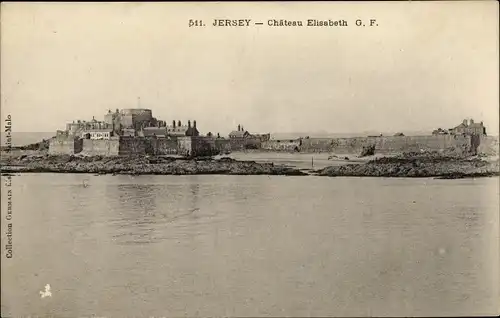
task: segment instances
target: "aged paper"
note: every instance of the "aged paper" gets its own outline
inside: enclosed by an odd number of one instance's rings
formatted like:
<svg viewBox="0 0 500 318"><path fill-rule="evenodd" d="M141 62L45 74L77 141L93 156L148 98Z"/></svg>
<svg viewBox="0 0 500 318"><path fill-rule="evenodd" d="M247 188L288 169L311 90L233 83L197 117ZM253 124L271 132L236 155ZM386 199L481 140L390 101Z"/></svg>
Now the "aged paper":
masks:
<svg viewBox="0 0 500 318"><path fill-rule="evenodd" d="M155 317L456 316L499 315L499 30L498 1L407 2L41 3L1 3L1 23L1 317Z"/></svg>

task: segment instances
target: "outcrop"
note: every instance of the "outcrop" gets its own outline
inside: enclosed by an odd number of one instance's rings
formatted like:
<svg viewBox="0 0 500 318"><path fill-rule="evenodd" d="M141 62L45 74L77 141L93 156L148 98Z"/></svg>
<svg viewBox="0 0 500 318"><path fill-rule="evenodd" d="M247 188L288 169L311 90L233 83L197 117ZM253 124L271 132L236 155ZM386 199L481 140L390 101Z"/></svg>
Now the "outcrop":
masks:
<svg viewBox="0 0 500 318"><path fill-rule="evenodd" d="M31 156L23 155L18 157L2 158L1 163L1 173L26 172L80 173L109 174L120 174L143 175L151 174L160 175L182 175L205 174L252 175L290 175L297 176L306 174L300 170L281 165L275 165L271 163L257 163L253 161L239 161L228 158L214 160L210 158L188 159L155 156L115 157L62 155L58 156Z"/></svg>
<svg viewBox="0 0 500 318"><path fill-rule="evenodd" d="M395 157L384 157L371 160L363 164L351 164L336 166L331 166L314 172L320 176L327 176L334 177L338 176L377 177L435 177L445 179L453 179L471 177L500 176L500 168L499 161L489 161L476 157L462 157L444 156L437 154L428 154L408 153Z"/></svg>

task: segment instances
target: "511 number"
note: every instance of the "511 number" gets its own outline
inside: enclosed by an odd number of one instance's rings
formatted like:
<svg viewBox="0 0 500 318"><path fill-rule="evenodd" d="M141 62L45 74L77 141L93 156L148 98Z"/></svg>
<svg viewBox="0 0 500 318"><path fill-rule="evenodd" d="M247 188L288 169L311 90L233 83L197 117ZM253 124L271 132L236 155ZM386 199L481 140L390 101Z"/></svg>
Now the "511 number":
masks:
<svg viewBox="0 0 500 318"><path fill-rule="evenodd" d="M188 24L190 28L191 27L201 27L205 26L205 25L202 20L196 20L190 19Z"/></svg>

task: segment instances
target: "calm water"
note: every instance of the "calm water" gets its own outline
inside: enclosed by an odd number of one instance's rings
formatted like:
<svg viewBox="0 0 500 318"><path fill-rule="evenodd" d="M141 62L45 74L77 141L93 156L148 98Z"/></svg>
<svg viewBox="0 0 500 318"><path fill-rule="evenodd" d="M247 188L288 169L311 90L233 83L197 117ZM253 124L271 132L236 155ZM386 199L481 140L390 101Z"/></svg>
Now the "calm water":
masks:
<svg viewBox="0 0 500 318"><path fill-rule="evenodd" d="M59 317L105 316L110 317L191 316L267 316L462 315L492 315L498 312L499 286L499 179L455 180L238 176L107 176L34 174L13 177L13 259L2 258L2 317L50 316ZM52 297L41 298L39 293L47 283L51 285ZM2 192L2 234L5 230L5 194Z"/></svg>

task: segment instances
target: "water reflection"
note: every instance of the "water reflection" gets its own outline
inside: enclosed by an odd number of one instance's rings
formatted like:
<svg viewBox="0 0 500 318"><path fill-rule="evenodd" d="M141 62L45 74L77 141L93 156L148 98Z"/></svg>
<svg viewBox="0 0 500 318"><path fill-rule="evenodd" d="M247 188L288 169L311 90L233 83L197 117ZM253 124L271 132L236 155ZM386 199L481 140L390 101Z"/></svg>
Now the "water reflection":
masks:
<svg viewBox="0 0 500 318"><path fill-rule="evenodd" d="M88 187L81 186L81 177L57 176L60 180L45 175L22 181L29 185L23 193L16 191L16 251L19 258L13 259L6 275L2 274L11 288L2 297L2 304L11 304L5 316L24 317L35 314L75 317L96 314L109 317L165 315L164 307L169 309L168 316L399 316L489 315L498 307L498 179L462 180L417 180L393 179L237 176L199 176L89 177ZM38 289L46 283L53 285L60 301L39 305Z"/></svg>
<svg viewBox="0 0 500 318"><path fill-rule="evenodd" d="M200 200L200 193L202 185L194 178L190 179L188 183L175 183L153 184L147 183L125 184L107 184L105 198L108 209L108 217L107 221L116 230L111 239L118 244L145 244L156 243L164 239L168 239L179 232L174 230L201 224L206 225L206 221L199 224L200 220L215 216L202 211ZM138 177L134 181L140 181ZM143 180L147 182L148 178Z"/></svg>
<svg viewBox="0 0 500 318"><path fill-rule="evenodd" d="M145 184L111 184L106 186L106 193L105 198L108 208L107 221L111 227L116 229L111 239L119 244L136 244L153 243L158 241L158 237L157 232L158 224L162 222L161 211L158 207L157 199L161 194L161 186Z"/></svg>

